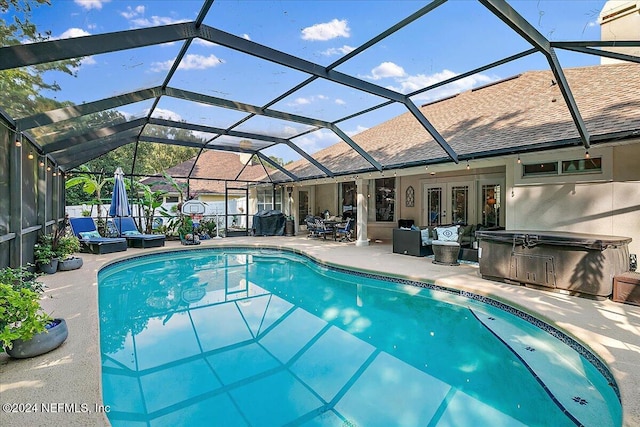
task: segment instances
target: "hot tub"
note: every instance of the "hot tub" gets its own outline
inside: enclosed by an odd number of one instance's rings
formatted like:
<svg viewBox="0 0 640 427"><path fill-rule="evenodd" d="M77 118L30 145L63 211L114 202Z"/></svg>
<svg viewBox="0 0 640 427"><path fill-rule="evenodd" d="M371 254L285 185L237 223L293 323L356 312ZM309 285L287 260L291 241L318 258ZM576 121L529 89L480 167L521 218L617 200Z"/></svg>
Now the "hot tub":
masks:
<svg viewBox="0 0 640 427"><path fill-rule="evenodd" d="M597 235L567 232L531 231L502 231L476 231L476 237L480 240L479 261L479 270L483 278L551 289L567 291L572 294L600 297L607 297L613 293L613 276L629 271L629 254L628 245L632 239L628 237Z"/></svg>

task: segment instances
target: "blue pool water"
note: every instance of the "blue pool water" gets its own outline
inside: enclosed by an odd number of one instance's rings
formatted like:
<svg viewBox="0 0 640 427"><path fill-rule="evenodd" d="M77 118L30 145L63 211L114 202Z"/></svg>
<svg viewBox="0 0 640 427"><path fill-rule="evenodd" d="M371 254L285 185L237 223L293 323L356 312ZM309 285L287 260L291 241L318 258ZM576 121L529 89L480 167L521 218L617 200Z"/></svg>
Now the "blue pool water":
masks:
<svg viewBox="0 0 640 427"><path fill-rule="evenodd" d="M99 299L103 400L110 407L109 418L113 426L390 426L621 426L621 408L614 382L603 364L566 336L536 320L492 300L464 293L398 279L385 279L322 266L304 256L284 251L229 248L188 250L144 256L110 265L99 272Z"/></svg>

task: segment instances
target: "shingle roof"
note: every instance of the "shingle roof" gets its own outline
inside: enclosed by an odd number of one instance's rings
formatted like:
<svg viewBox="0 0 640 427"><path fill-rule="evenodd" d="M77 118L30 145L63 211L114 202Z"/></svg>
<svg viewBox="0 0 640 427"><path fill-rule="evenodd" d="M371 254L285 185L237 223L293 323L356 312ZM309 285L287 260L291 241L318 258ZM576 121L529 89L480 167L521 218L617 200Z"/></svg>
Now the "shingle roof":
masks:
<svg viewBox="0 0 640 427"><path fill-rule="evenodd" d="M419 107L423 113L460 157L485 157L492 152L523 151L564 143L580 143L579 134L551 71L531 71ZM640 130L640 64L622 63L569 69L565 69L565 75L591 138L602 137L619 132ZM447 155L411 114L408 112L352 137L354 141L385 167L396 167L415 162L439 160L447 161ZM347 172L370 168L370 164L363 159L343 141L316 153L313 157L334 172ZM300 177L311 177L317 175L317 170L302 159L289 165L288 169ZM285 179L284 175L279 174L273 179Z"/></svg>
<svg viewBox="0 0 640 427"><path fill-rule="evenodd" d="M225 194L225 182L206 178L212 175L207 171L216 169L216 178L233 181L237 179L241 180L254 181L265 175L265 168L259 164L250 164L245 167L245 163L241 161L240 155L236 153L211 150L204 150L198 159L191 176L189 191L190 195L207 194ZM187 176L191 170L195 157L164 171L172 177ZM156 190L174 191L172 186L165 184L154 184L151 189ZM148 184L158 182L159 178L146 178L142 182ZM240 183L234 183L232 187L237 188ZM177 182L187 182L183 179L176 179Z"/></svg>

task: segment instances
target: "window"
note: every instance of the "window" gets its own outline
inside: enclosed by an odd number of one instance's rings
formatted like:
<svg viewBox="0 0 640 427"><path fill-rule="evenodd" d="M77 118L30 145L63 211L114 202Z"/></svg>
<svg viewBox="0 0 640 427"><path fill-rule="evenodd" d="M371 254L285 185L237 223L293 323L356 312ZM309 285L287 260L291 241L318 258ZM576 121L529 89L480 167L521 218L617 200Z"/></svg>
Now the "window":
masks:
<svg viewBox="0 0 640 427"><path fill-rule="evenodd" d="M481 204L482 202L481 211L482 213L481 224L486 227L495 227L500 226L500 216L501 194L501 185L498 184L481 185Z"/></svg>
<svg viewBox="0 0 640 427"><path fill-rule="evenodd" d="M395 178L381 178L375 180L375 185L376 221L394 221L395 194Z"/></svg>
<svg viewBox="0 0 640 427"><path fill-rule="evenodd" d="M544 162L542 163L527 164L523 165L523 176L528 176L551 175L557 175L558 171L558 162Z"/></svg>
<svg viewBox="0 0 640 427"><path fill-rule="evenodd" d="M574 160L562 161L562 173L565 174L579 173L600 172L602 171L602 159L599 157L595 158L583 159Z"/></svg>
<svg viewBox="0 0 640 427"><path fill-rule="evenodd" d="M340 188L341 194L341 209L342 209L341 213L344 218L348 216L350 217L354 217L357 210L357 192L355 182L350 181L342 183Z"/></svg>
<svg viewBox="0 0 640 427"><path fill-rule="evenodd" d="M265 210L273 210L273 189L270 187L265 187L263 188L258 188L256 196L257 198L257 206L258 212Z"/></svg>
<svg viewBox="0 0 640 427"><path fill-rule="evenodd" d="M179 199L177 196L168 196L165 198L165 202L168 203L177 203Z"/></svg>

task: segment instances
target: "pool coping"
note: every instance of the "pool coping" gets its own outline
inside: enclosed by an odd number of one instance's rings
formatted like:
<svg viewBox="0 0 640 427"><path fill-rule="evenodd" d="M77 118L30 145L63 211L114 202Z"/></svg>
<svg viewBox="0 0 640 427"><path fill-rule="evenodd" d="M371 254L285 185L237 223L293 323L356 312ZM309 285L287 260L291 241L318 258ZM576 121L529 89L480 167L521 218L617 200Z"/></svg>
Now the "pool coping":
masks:
<svg viewBox="0 0 640 427"><path fill-rule="evenodd" d="M257 238L252 237L207 241L198 247L181 247L179 243L167 242L166 248L148 249L130 249L126 252L104 255L82 254L86 265L82 269L44 277L42 281L49 287L43 307L60 317L65 317L70 324L70 339L57 350L34 359L19 360L9 359L4 353L0 355L0 390L3 402L32 402L51 401L51 391L56 389L63 380L66 387L56 395L59 402L102 402L99 380L100 364L97 312L97 272L115 261L168 250L198 250L213 246L276 249L286 249L306 256L323 265L341 267L366 273L380 274L472 293L491 298L523 311L564 332L584 346L608 366L620 389L623 407L623 426L640 425L640 411L635 404L640 398L640 308L610 301L596 301L484 280L472 266L445 267L433 265L430 260L392 253L390 245L381 244L359 247L350 244L312 241L308 239L279 237ZM63 416L65 425L109 425L105 415L99 413L15 414L2 414L3 425L49 425L62 422ZM78 334L77 330L85 330L87 334Z"/></svg>

